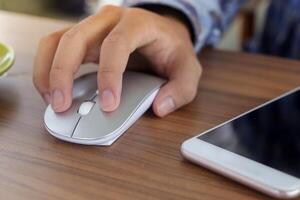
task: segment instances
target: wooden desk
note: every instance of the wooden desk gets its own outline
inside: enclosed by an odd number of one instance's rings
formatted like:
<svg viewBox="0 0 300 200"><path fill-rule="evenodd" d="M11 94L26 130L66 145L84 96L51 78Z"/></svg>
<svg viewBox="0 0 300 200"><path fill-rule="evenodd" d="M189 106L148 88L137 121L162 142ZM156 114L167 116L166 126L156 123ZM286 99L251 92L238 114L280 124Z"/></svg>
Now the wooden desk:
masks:
<svg viewBox="0 0 300 200"><path fill-rule="evenodd" d="M64 22L0 12L0 40L11 44L16 49L17 59L15 65L6 78L0 78L0 199L118 199L218 199L270 199L270 198L230 180L184 160L179 151L181 143L186 139L208 129L293 88L300 85L300 62L291 61L275 58L238 53L217 51L210 50L203 53L200 59L204 67L204 74L199 87L199 93L194 102L163 119L158 119L150 111L139 120L111 147L96 147L76 145L60 141L47 134L43 126L43 115L45 106L31 84L31 67L35 48L40 37L48 32L69 24Z"/></svg>

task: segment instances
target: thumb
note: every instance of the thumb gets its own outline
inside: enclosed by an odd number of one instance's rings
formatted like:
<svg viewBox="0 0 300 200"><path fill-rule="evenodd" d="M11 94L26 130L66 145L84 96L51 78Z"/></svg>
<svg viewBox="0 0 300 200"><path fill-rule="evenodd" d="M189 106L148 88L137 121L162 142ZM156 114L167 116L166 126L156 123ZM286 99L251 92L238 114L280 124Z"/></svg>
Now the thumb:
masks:
<svg viewBox="0 0 300 200"><path fill-rule="evenodd" d="M169 78L169 82L161 88L153 103L153 110L156 115L160 117L163 117L174 111L179 108L191 102L195 97L197 92L198 84L202 71L201 65L195 58L192 65L183 65L173 68Z"/></svg>

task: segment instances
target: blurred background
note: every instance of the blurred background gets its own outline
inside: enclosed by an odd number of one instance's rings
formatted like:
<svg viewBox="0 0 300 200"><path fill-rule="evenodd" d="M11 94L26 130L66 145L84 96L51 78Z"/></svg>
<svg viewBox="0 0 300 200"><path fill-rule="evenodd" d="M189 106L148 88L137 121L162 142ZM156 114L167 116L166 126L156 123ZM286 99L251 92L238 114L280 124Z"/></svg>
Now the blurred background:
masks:
<svg viewBox="0 0 300 200"><path fill-rule="evenodd" d="M40 16L49 17L63 19L75 21L80 19L94 12L102 6L106 4L110 4L119 5L122 3L122 0L0 0L0 9L2 10L25 13Z"/></svg>
<svg viewBox="0 0 300 200"><path fill-rule="evenodd" d="M223 35L222 39L216 48L220 49L236 51L241 51L243 50L255 53L262 53L299 59L300 55L296 50L296 56L289 53L286 56L284 52L278 52L278 48L274 51L264 49L261 45L269 45L275 39L271 37L267 38L269 44L265 44L265 35L272 34L271 32L277 28L274 24L274 16L277 15L277 17L286 13L288 8L284 8L281 4L283 4L289 0L248 0L229 27ZM46 17L73 21L77 21L97 11L102 5L109 4L120 5L123 0L0 0L0 9L8 11L24 13ZM276 39L280 38L283 33L279 33L279 35L272 35ZM273 16L272 20L266 21L266 16ZM285 31L285 39L289 37L289 32ZM280 51L286 51L285 47L280 46ZM273 10L269 7L271 3L275 4ZM300 36L300 23L298 23L299 34ZM300 1L294 0L299 5L300 5ZM266 28L273 29L266 32ZM300 38L298 42L300 50ZM293 19L296 17L294 16L288 19ZM280 23L286 23L279 20ZM286 44L286 41L281 41L285 44ZM291 1L289 1L291 6Z"/></svg>

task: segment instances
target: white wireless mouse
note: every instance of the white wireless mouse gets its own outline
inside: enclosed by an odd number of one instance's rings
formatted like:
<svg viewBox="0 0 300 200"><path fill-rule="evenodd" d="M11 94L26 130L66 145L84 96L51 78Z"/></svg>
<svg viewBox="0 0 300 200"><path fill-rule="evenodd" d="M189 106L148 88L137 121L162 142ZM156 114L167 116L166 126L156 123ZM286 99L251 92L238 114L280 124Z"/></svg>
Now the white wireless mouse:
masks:
<svg viewBox="0 0 300 200"><path fill-rule="evenodd" d="M110 145L120 137L151 105L160 88L166 81L158 77L146 74L128 71L124 73L120 106L114 112L103 112L99 106L97 84L97 74L95 73L86 74L78 78L74 81L73 96L73 102L71 107L66 112L60 113L55 113L50 104L46 109L44 117L44 124L49 133L55 137L70 142L88 145Z"/></svg>

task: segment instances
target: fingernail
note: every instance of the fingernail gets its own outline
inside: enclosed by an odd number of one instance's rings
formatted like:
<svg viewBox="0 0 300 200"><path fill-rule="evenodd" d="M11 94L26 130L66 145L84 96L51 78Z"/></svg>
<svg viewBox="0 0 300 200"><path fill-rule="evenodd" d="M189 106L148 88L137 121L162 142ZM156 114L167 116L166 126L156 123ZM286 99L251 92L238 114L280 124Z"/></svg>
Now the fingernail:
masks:
<svg viewBox="0 0 300 200"><path fill-rule="evenodd" d="M158 111L161 116L164 116L171 112L175 110L175 103L172 97L169 96L165 98L161 103L158 108Z"/></svg>
<svg viewBox="0 0 300 200"><path fill-rule="evenodd" d="M49 93L45 93L44 95L43 93L43 98L45 103L48 104L50 104L51 100L50 94Z"/></svg>
<svg viewBox="0 0 300 200"><path fill-rule="evenodd" d="M57 110L64 105L64 96L61 90L57 89L53 91L52 96L52 102L51 104L54 110Z"/></svg>
<svg viewBox="0 0 300 200"><path fill-rule="evenodd" d="M101 94L101 106L104 111L110 111L114 108L115 104L115 98L113 94L110 90L104 90Z"/></svg>

